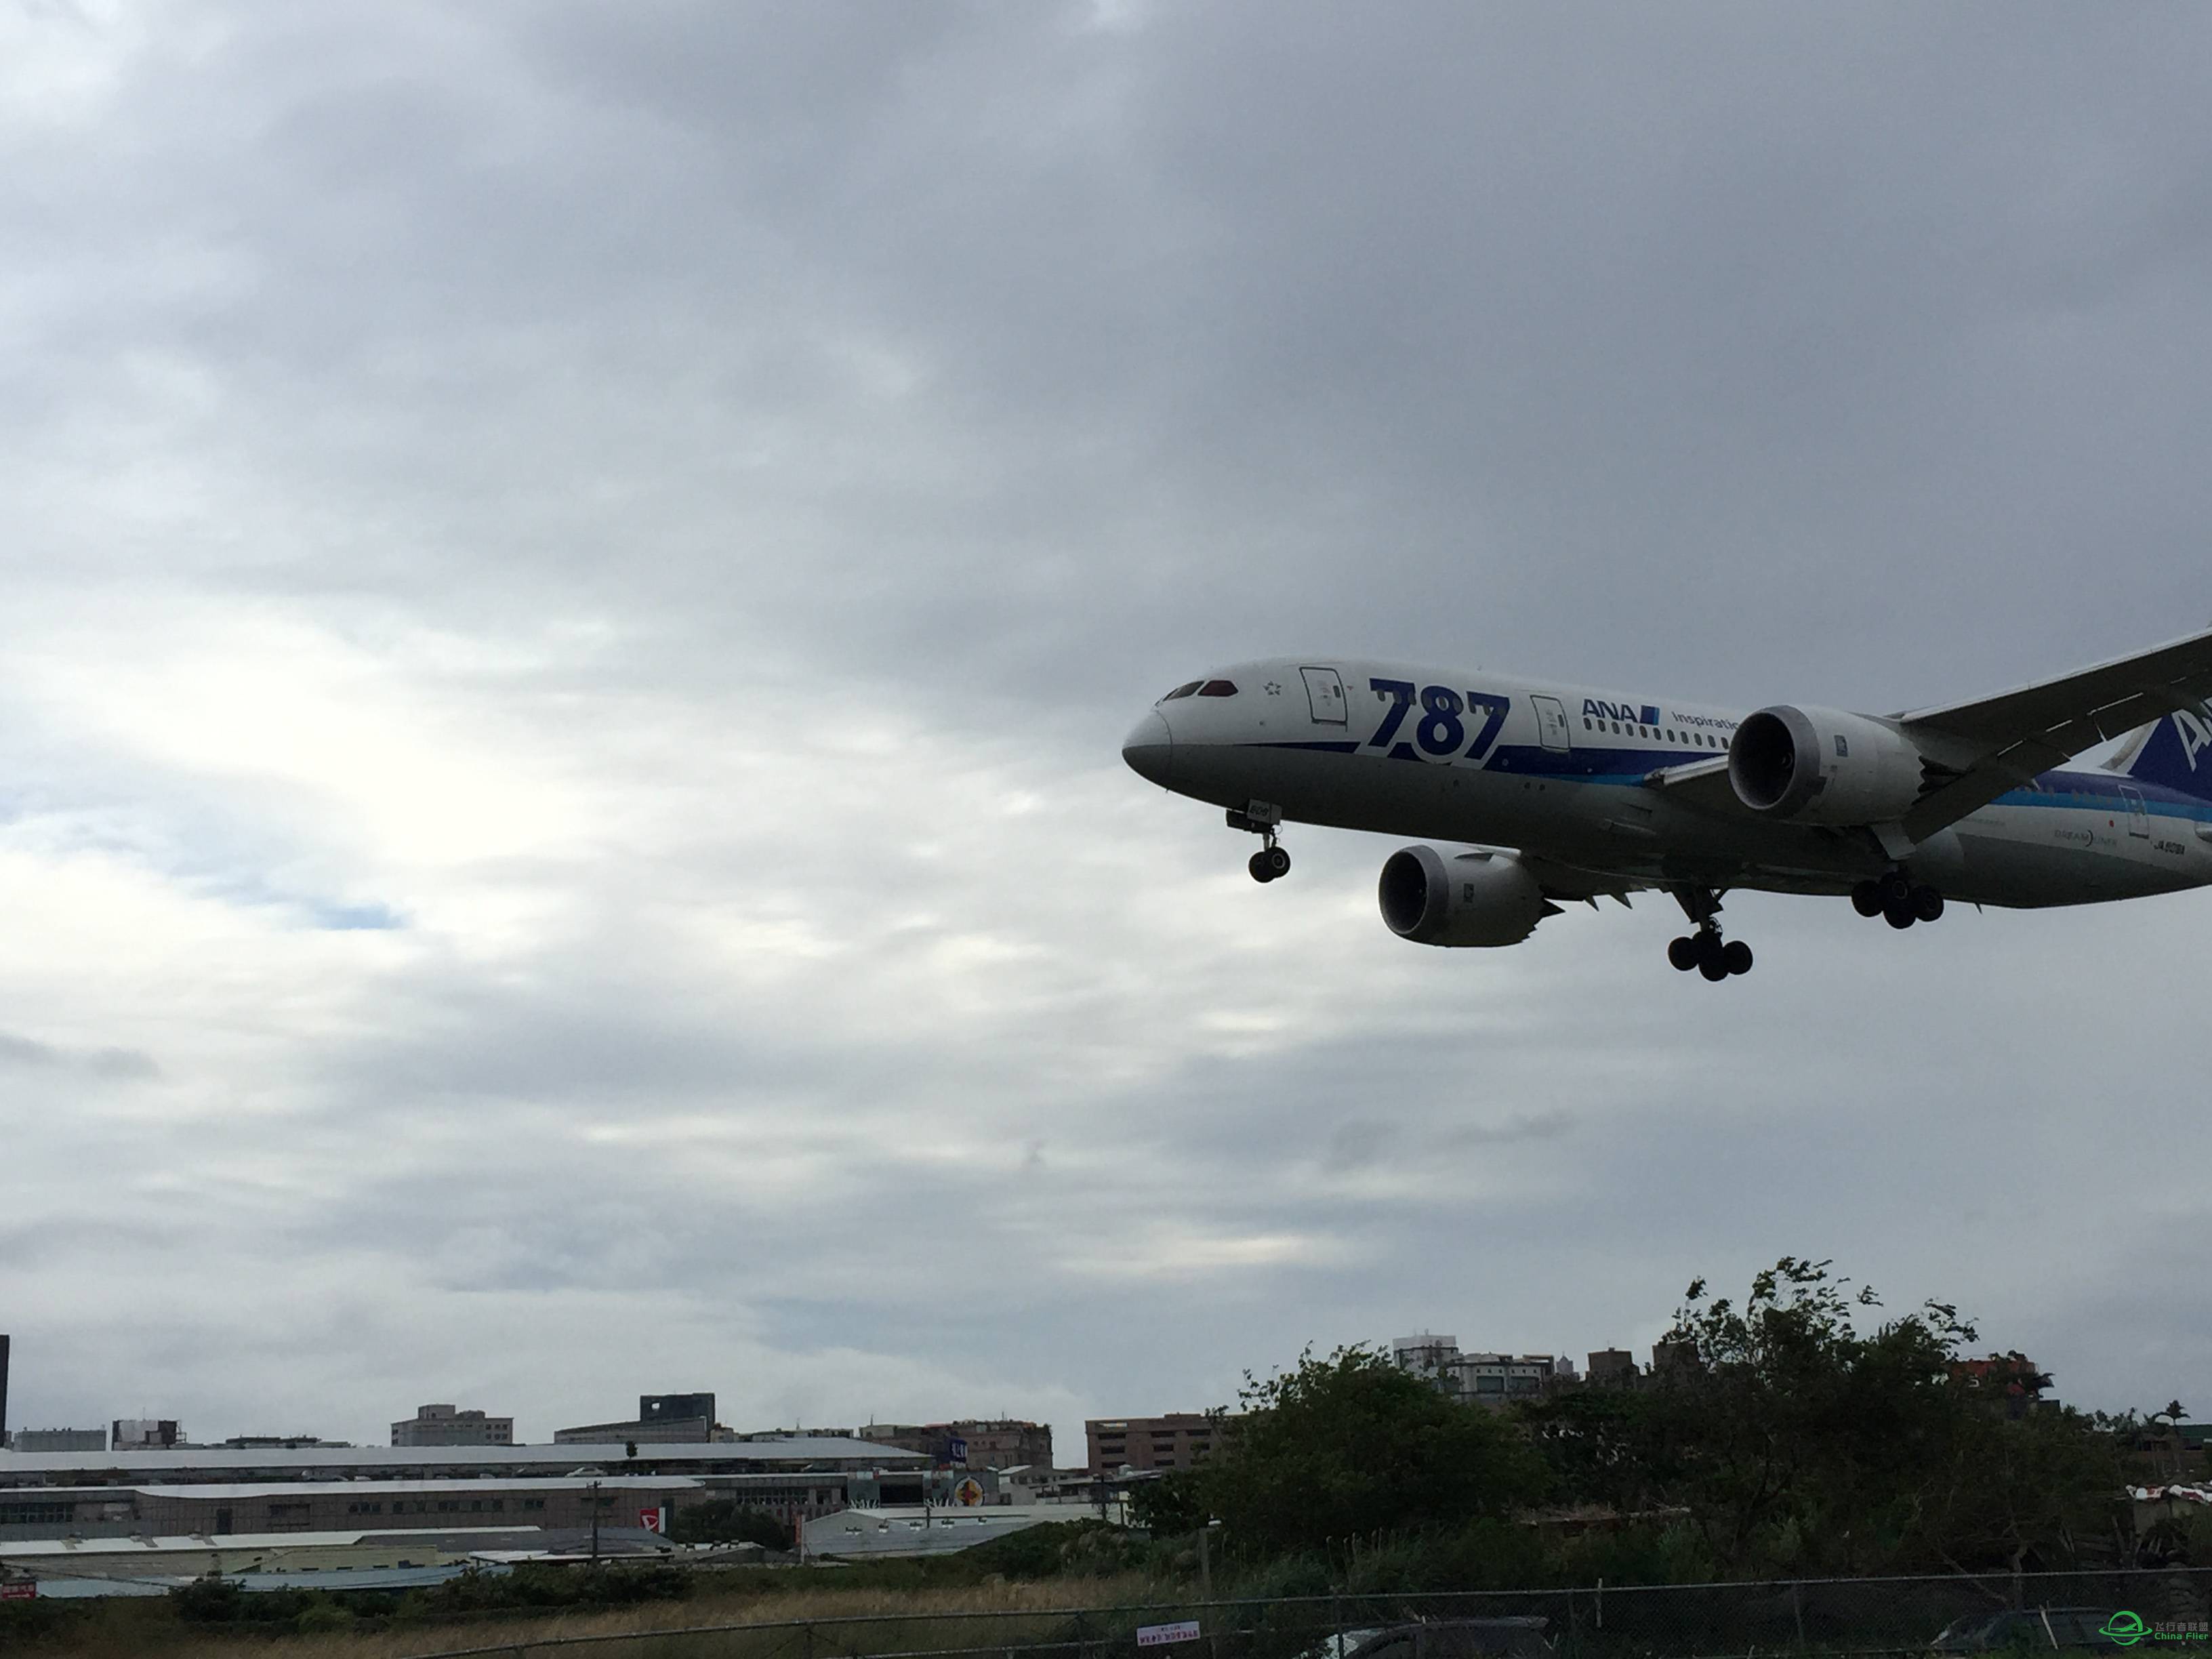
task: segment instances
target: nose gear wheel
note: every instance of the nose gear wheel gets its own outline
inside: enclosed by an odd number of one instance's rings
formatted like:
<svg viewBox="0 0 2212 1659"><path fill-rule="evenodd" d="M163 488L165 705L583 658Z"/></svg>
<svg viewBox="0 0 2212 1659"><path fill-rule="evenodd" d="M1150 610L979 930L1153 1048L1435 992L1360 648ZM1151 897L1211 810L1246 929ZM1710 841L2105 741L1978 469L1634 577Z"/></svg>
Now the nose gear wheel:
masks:
<svg viewBox="0 0 2212 1659"><path fill-rule="evenodd" d="M1281 809L1270 803L1253 799L1243 809L1228 808L1225 821L1232 830L1257 834L1262 838L1262 848L1248 860L1248 870L1255 881L1266 884L1287 874L1291 866L1290 854L1278 844L1277 830L1282 817Z"/></svg>

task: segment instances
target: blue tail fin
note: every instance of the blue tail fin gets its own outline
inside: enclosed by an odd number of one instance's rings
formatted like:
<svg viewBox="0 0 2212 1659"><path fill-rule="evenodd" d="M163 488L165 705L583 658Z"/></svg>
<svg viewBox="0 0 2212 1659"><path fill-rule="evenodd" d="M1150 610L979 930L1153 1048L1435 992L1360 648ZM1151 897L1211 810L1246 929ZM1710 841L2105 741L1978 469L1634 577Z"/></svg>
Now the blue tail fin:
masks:
<svg viewBox="0 0 2212 1659"><path fill-rule="evenodd" d="M2212 726L2203 714L2184 712L2164 717L2139 733L2130 747L2114 758L2114 768L2135 781L2167 787L2202 800L2212 800Z"/></svg>

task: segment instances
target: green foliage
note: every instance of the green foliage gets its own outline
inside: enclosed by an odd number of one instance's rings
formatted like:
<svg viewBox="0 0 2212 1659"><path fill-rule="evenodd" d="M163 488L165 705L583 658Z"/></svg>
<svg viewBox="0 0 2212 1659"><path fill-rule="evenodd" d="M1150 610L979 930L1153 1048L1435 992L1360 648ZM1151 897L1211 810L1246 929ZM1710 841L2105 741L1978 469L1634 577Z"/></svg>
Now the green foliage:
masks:
<svg viewBox="0 0 2212 1659"><path fill-rule="evenodd" d="M2119 1473L2115 1437L2079 1414L2032 1404L2047 1382L2014 1356L1998 1356L2004 1388L1980 1389L1961 1372L1960 1360L1977 1333L1951 1306L1934 1302L1862 1333L1858 1322L1881 1302L1820 1262L1786 1257L1757 1275L1741 1306L1692 1284L1668 1338L1677 1358L1640 1390L1589 1390L1534 1404L1522 1414L1563 1498L1629 1512L1684 1511L1712 1571L1734 1576L1947 1571L2077 1565L2086 1547L2110 1542L2109 1510Z"/></svg>
<svg viewBox="0 0 2212 1659"><path fill-rule="evenodd" d="M606 1564L587 1568L525 1563L507 1572L471 1571L418 1592L419 1603L410 1597L410 1604L432 1616L495 1609L554 1607L602 1608L686 1598L693 1591L693 1576L681 1568L659 1564Z"/></svg>
<svg viewBox="0 0 2212 1659"><path fill-rule="evenodd" d="M1175 1469L1133 1489L1128 1503L1133 1523L1160 1537L1195 1532L1208 1518L1197 1468Z"/></svg>
<svg viewBox="0 0 2212 1659"><path fill-rule="evenodd" d="M741 1504L734 1499L718 1499L677 1509L669 1530L673 1540L686 1543L751 1542L769 1550L789 1551L794 1542L791 1527L769 1511Z"/></svg>
<svg viewBox="0 0 2212 1659"><path fill-rule="evenodd" d="M1016 1582L1065 1577L1105 1577L1139 1568L1152 1560L1153 1547L1121 1528L1091 1517L1068 1522L1054 1522L1029 1527L960 1553L960 1558L981 1576L997 1575Z"/></svg>
<svg viewBox="0 0 2212 1659"><path fill-rule="evenodd" d="M235 1581L225 1577L218 1571L211 1571L169 1592L168 1599L179 1619L191 1622L232 1622L242 1619L247 1595Z"/></svg>
<svg viewBox="0 0 2212 1659"><path fill-rule="evenodd" d="M1220 1451L1194 1471L1186 1494L1173 1494L1175 1503L1191 1499L1195 1514L1223 1521L1229 1547L1245 1558L1307 1552L1326 1554L1338 1540L1453 1529L1480 1516L1503 1515L1540 1495L1546 1471L1520 1437L1493 1414L1455 1404L1373 1349L1351 1346L1321 1360L1306 1352L1293 1370L1261 1382L1249 1376L1241 1397L1246 1409Z"/></svg>

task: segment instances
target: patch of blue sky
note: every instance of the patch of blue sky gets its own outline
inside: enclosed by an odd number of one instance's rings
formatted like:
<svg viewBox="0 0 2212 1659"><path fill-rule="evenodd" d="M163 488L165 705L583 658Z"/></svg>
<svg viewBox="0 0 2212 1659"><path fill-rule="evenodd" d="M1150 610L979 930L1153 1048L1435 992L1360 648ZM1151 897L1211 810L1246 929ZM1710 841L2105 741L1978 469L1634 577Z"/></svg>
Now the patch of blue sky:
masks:
<svg viewBox="0 0 2212 1659"><path fill-rule="evenodd" d="M402 929L406 925L404 917L383 903L344 904L325 901L309 901L305 908L313 926L324 931L387 931Z"/></svg>

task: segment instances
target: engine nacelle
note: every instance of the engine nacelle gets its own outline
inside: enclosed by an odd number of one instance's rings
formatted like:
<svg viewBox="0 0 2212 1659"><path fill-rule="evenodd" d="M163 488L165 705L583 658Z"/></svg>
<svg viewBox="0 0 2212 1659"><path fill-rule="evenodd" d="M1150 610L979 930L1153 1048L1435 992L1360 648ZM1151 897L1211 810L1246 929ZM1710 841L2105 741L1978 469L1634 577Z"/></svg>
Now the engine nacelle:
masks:
<svg viewBox="0 0 2212 1659"><path fill-rule="evenodd" d="M1729 778L1740 801L1753 811L1790 821L1830 825L1855 826L1893 822L1902 817L1923 792L1923 755L1892 726L1868 717L1830 709L1784 706L1765 708L1747 717L1735 733L1729 749Z"/></svg>
<svg viewBox="0 0 2212 1659"><path fill-rule="evenodd" d="M1412 942L1449 947L1496 947L1516 944L1526 939L1542 918L1559 912L1544 896L1534 877L1511 854L1474 852L1446 857L1430 846L1416 845L1399 850L1386 861L1380 877L1378 896L1383 920L1395 934Z"/></svg>

